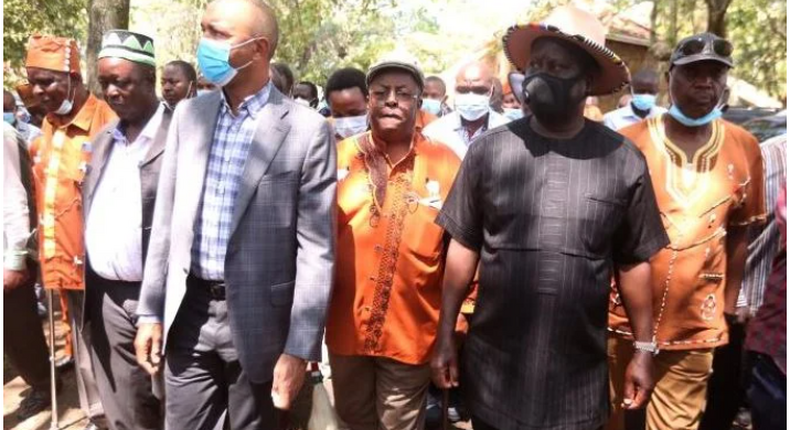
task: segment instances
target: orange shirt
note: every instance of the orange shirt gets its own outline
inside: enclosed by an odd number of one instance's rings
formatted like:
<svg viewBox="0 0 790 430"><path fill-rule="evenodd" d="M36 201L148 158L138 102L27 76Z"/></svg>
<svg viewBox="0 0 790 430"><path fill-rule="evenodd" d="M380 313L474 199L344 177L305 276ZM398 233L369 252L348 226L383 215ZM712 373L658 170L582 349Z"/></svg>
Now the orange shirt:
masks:
<svg viewBox="0 0 790 430"><path fill-rule="evenodd" d="M686 154L665 136L662 115L618 131L633 141L646 157L658 205L671 243L651 259L655 335L658 347L669 350L684 350L716 347L728 343L727 327L723 315L727 262L726 237L728 226L743 226L765 218L762 159L757 140L742 128L720 120L715 120L710 141L697 151L689 164ZM609 324L616 333L630 337L631 330L616 288L612 289Z"/></svg>
<svg viewBox="0 0 790 430"><path fill-rule="evenodd" d="M394 166L390 166L382 152L372 149L373 138L370 132L341 141L338 148L338 241L334 287L327 328L327 346L332 353L340 355L358 355L386 357L409 364L422 364L428 361L435 340L439 314L445 250L443 229L434 222L442 203L447 196L460 165L460 160L446 145L427 139L420 133L414 133L411 152ZM387 188L381 205L381 190L375 187L376 182Z"/></svg>
<svg viewBox="0 0 790 430"><path fill-rule="evenodd" d="M47 116L42 126L42 136L33 142L30 149L36 188L36 203L39 216L39 256L41 265L43 285L47 288L84 289L83 277L85 261L81 188L90 160L91 151L89 140L110 122L116 119L116 115L105 102L90 94L84 105L71 122L64 124L57 123L58 117Z"/></svg>

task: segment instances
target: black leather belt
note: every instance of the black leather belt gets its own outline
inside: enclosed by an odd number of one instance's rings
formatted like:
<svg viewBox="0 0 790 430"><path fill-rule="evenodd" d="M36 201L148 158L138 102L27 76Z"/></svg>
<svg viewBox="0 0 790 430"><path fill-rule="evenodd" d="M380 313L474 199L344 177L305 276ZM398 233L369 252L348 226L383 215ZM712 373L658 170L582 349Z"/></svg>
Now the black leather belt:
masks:
<svg viewBox="0 0 790 430"><path fill-rule="evenodd" d="M215 300L226 300L226 285L224 281L214 281L201 279L190 274L187 279L187 284L188 288L194 288L206 292Z"/></svg>

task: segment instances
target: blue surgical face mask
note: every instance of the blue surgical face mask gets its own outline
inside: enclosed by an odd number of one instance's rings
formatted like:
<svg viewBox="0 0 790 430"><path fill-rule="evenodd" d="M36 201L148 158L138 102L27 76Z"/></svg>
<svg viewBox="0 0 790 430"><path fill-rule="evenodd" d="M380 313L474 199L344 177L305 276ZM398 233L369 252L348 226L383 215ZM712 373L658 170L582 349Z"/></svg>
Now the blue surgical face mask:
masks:
<svg viewBox="0 0 790 430"><path fill-rule="evenodd" d="M722 109L727 100L725 98L728 91L723 91L717 104L709 113L699 118L691 118L684 114L673 101L667 113L680 123L688 127L699 127L708 124L721 117L723 113Z"/></svg>
<svg viewBox="0 0 790 430"><path fill-rule="evenodd" d="M232 45L228 42L202 38L198 44L197 55L198 64L204 77L210 82L221 87L226 85L235 77L238 72L251 64L251 61L239 67L233 67L229 62L230 52L234 49L261 38L257 37L235 45Z"/></svg>
<svg viewBox="0 0 790 430"><path fill-rule="evenodd" d="M368 127L368 119L367 115L360 115L360 116L337 118L334 121L334 127L336 132L340 137L345 138L365 132Z"/></svg>
<svg viewBox="0 0 790 430"><path fill-rule="evenodd" d="M4 112L3 115L3 121L11 125L14 125L16 119L15 116L14 112Z"/></svg>
<svg viewBox="0 0 790 430"><path fill-rule="evenodd" d="M456 94L455 99L455 107L463 119L470 121L474 121L479 119L489 112L490 95L481 95L469 92L471 93Z"/></svg>
<svg viewBox="0 0 790 430"><path fill-rule="evenodd" d="M69 75L68 80L66 96L62 102L58 109L53 112L55 115L59 115L61 116L69 114L72 111L74 98L76 97L76 90L69 100L69 95L71 92L71 78Z"/></svg>
<svg viewBox="0 0 790 430"><path fill-rule="evenodd" d="M635 108L641 111L650 111L655 105L656 100L657 96L652 94L632 94L632 98L631 102Z"/></svg>
<svg viewBox="0 0 790 430"><path fill-rule="evenodd" d="M433 99L427 98L423 98L421 109L425 111L434 115L439 115L441 111L441 101Z"/></svg>
<svg viewBox="0 0 790 430"><path fill-rule="evenodd" d="M504 108L504 116L508 118L513 121L516 120L520 119L524 117L523 111L521 109L509 108Z"/></svg>
<svg viewBox="0 0 790 430"><path fill-rule="evenodd" d="M699 127L708 124L721 117L723 113L721 107L722 106L717 106L710 112L704 116L699 118L691 118L685 115L674 103L670 108L668 112L669 115L682 124L688 127Z"/></svg>

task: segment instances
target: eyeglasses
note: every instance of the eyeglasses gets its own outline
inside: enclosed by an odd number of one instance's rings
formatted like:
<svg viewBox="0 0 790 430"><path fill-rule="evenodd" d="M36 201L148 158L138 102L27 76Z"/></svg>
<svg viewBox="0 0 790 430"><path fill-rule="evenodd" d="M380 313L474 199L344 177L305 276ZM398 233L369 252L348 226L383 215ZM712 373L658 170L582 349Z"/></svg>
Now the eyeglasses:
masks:
<svg viewBox="0 0 790 430"><path fill-rule="evenodd" d="M723 39L705 40L701 38L696 38L685 42L679 49L683 56L687 56L696 55L711 50L717 55L723 57L729 57L733 51L733 45L728 41Z"/></svg>
<svg viewBox="0 0 790 430"><path fill-rule="evenodd" d="M370 92L371 99L375 105L380 107L386 104L386 103L390 98L390 96L394 91L395 99L398 103L407 103L416 99L419 98L419 95L410 93L406 91L400 90L385 90L381 89L379 90L375 90Z"/></svg>

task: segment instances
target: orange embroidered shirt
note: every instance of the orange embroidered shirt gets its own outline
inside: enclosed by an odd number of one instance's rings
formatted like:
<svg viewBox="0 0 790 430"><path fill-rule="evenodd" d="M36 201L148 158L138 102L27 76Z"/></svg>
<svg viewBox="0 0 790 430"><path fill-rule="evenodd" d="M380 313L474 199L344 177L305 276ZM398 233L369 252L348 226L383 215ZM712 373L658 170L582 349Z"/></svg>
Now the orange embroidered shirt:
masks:
<svg viewBox="0 0 790 430"><path fill-rule="evenodd" d="M716 347L728 343L727 327L723 315L727 260L726 237L728 226L743 226L764 219L764 185L761 153L756 139L742 128L721 120L714 121L711 139L688 161L685 153L665 136L662 115L619 130L621 134L632 140L646 157L658 205L671 243L651 259L654 317L656 341L661 349L682 350ZM610 331L630 337L631 329L615 286L611 294L609 320Z"/></svg>
<svg viewBox="0 0 790 430"><path fill-rule="evenodd" d="M444 230L434 221L460 166L460 161L448 146L425 138L421 133L415 132L410 153L394 166L390 166L382 152L376 151L371 132L343 140L338 148L338 241L334 288L327 327L327 345L330 352L340 355L359 355L387 357L408 364L422 364L428 362L434 343L438 324L445 251ZM386 194L376 189L375 183L384 183ZM383 170L380 182L375 179L377 167Z"/></svg>
<svg viewBox="0 0 790 430"><path fill-rule="evenodd" d="M70 123L59 123L57 117L47 115L42 128L42 135L31 144L30 153L34 163L33 171L35 179L36 203L39 216L39 254L43 283L46 288L83 289L85 256L83 237L83 220L81 186L90 162L91 149L89 141L106 125L117 118L107 103L91 95Z"/></svg>

